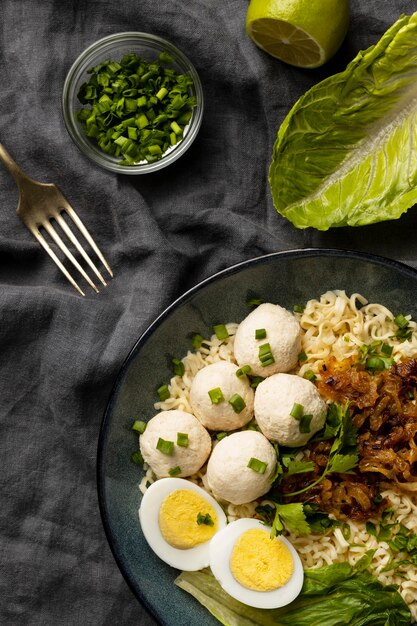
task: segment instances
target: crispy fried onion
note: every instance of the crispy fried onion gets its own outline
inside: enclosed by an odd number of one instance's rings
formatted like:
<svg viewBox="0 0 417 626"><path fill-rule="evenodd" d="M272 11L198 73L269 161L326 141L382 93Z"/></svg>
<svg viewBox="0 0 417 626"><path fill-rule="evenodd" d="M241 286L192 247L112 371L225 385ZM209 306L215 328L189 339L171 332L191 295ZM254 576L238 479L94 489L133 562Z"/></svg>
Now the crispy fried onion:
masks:
<svg viewBox="0 0 417 626"><path fill-rule="evenodd" d="M358 444L359 464L352 474L330 474L308 493L309 500L317 503L322 509L332 513L339 519L347 518L365 520L377 514L384 504L379 501L378 494L387 486L395 487L408 492L417 492L417 359L408 359L393 365L390 369L375 373L367 372L363 366L355 364L351 358L339 363L333 357L324 366L318 386L321 395L331 401L343 405L349 401L354 426L358 429ZM330 443L322 442L310 445L309 455L316 465L314 476L319 476L327 461ZM283 484L283 492L290 493L306 486L313 479L311 475L290 476Z"/></svg>

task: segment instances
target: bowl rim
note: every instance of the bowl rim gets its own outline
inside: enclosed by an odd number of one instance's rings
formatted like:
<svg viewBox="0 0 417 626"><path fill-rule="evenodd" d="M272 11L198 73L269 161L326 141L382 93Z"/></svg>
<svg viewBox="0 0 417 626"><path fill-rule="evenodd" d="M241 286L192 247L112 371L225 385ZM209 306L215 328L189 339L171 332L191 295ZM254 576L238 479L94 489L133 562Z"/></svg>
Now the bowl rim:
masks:
<svg viewBox="0 0 417 626"><path fill-rule="evenodd" d="M140 31L123 31L105 36L95 41L81 51L68 70L63 85L61 97L61 113L67 133L79 151L95 164L107 170L115 173L131 175L139 175L159 171L179 159L193 143L199 131L202 121L204 110L204 93L200 77L194 65L184 53L174 44L160 36ZM197 104L193 111L193 115L186 135L174 150L168 152L166 156L157 161L140 165L123 166L116 162L108 160L106 154L101 152L87 141L78 129L73 116L73 109L69 102L69 94L78 72L90 57L97 52L115 43L121 43L128 40L145 42L150 40L176 57L186 67L188 73L193 77L193 85L197 100Z"/></svg>
<svg viewBox="0 0 417 626"><path fill-rule="evenodd" d="M108 423L114 403L116 394L124 378L131 360L146 341L175 308L186 302L197 292L206 286L216 281L250 267L265 263L276 258L305 258L318 256L355 259L372 262L376 265L389 266L416 279L417 275L417 269L402 262L384 256L366 252L335 248L304 248L302 249L292 249L270 253L245 260L225 268L205 278L186 291L165 308L141 334L135 342L120 367L115 381L110 392L102 418L97 445L96 470L96 485L100 514L107 541L117 565L124 579L135 597L162 626L172 626L164 618L156 612L135 581L126 570L117 549L117 542L112 530L105 500L104 477L105 468L103 464L104 456L104 444L106 440Z"/></svg>

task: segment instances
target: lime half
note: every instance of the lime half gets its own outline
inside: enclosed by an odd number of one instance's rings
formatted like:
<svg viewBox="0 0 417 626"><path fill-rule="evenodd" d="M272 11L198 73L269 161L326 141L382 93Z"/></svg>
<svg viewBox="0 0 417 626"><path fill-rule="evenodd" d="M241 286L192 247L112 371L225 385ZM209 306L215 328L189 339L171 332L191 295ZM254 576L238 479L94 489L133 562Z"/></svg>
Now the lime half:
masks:
<svg viewBox="0 0 417 626"><path fill-rule="evenodd" d="M257 46L269 54L285 62L298 67L313 68L321 65L334 55L345 37L349 21L349 0L251 0L248 10L246 22L247 34Z"/></svg>

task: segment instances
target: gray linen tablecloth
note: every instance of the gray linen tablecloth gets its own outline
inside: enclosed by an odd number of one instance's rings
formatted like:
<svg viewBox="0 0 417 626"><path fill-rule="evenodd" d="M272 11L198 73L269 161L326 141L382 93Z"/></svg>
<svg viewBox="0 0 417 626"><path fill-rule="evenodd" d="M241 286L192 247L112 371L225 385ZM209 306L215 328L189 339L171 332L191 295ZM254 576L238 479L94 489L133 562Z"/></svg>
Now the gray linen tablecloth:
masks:
<svg viewBox="0 0 417 626"><path fill-rule="evenodd" d="M337 229L324 233L297 230L274 211L267 182L267 171L278 126L296 99L319 80L343 69L359 50L370 46L401 14L416 11L416 3L405 0L353 0L348 38L334 60L318 70L300 70L285 65L257 49L245 35L246 0L0 0L0 139L32 178L57 183L90 228L115 271L115 278L99 296L79 297L19 221L15 211L18 197L14 182L5 170L0 171L0 320L0 456L1 460L0 553L0 625L150 625L155 623L131 593L118 570L104 536L97 503L95 471L97 438L105 404L121 363L137 337L171 301L200 280L236 262L274 251L307 247L338 247L378 253L417 266L416 210L397 221L358 229ZM169 39L188 55L200 74L205 94L205 115L199 135L189 152L175 164L157 174L135 177L114 175L95 166L79 153L65 130L61 114L61 90L70 65L85 47L107 34L131 30L150 32Z"/></svg>

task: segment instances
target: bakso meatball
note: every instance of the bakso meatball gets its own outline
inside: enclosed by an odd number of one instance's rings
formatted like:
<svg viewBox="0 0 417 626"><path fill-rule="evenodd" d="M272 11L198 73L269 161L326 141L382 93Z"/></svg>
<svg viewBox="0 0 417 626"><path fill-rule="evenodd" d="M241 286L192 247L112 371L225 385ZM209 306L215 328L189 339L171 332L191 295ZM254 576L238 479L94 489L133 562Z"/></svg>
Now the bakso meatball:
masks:
<svg viewBox="0 0 417 626"><path fill-rule="evenodd" d="M270 440L284 446L293 447L305 445L312 435L324 426L327 410L327 406L319 394L318 390L312 382L297 375L279 373L267 378L257 386L254 405L255 411L255 417L262 432Z"/></svg>
<svg viewBox="0 0 417 626"><path fill-rule="evenodd" d="M210 457L207 468L207 479L209 487L216 498L227 501L233 504L242 504L251 502L269 492L276 467L276 454L273 446L262 433L252 430L247 430L234 433L223 438L220 442L216 444Z"/></svg>
<svg viewBox="0 0 417 626"><path fill-rule="evenodd" d="M149 465L158 478L171 476L184 477L190 476L197 472L205 463L211 451L211 436L195 416L180 410L169 410L160 412L150 419L144 432L139 439L140 449L145 462Z"/></svg>
<svg viewBox="0 0 417 626"><path fill-rule="evenodd" d="M251 420L253 415L254 392L245 376L238 378L236 374L239 368L233 363L226 361L220 361L209 365L199 370L192 382L190 393L190 402L193 413L206 428L213 430L228 431L240 428Z"/></svg>
<svg viewBox="0 0 417 626"><path fill-rule="evenodd" d="M265 303L260 305L241 322L237 330L234 343L234 354L239 366L250 365L252 374L264 377L280 372L287 372L296 366L301 348L301 328L298 321L293 314L280 306L270 303Z"/></svg>

